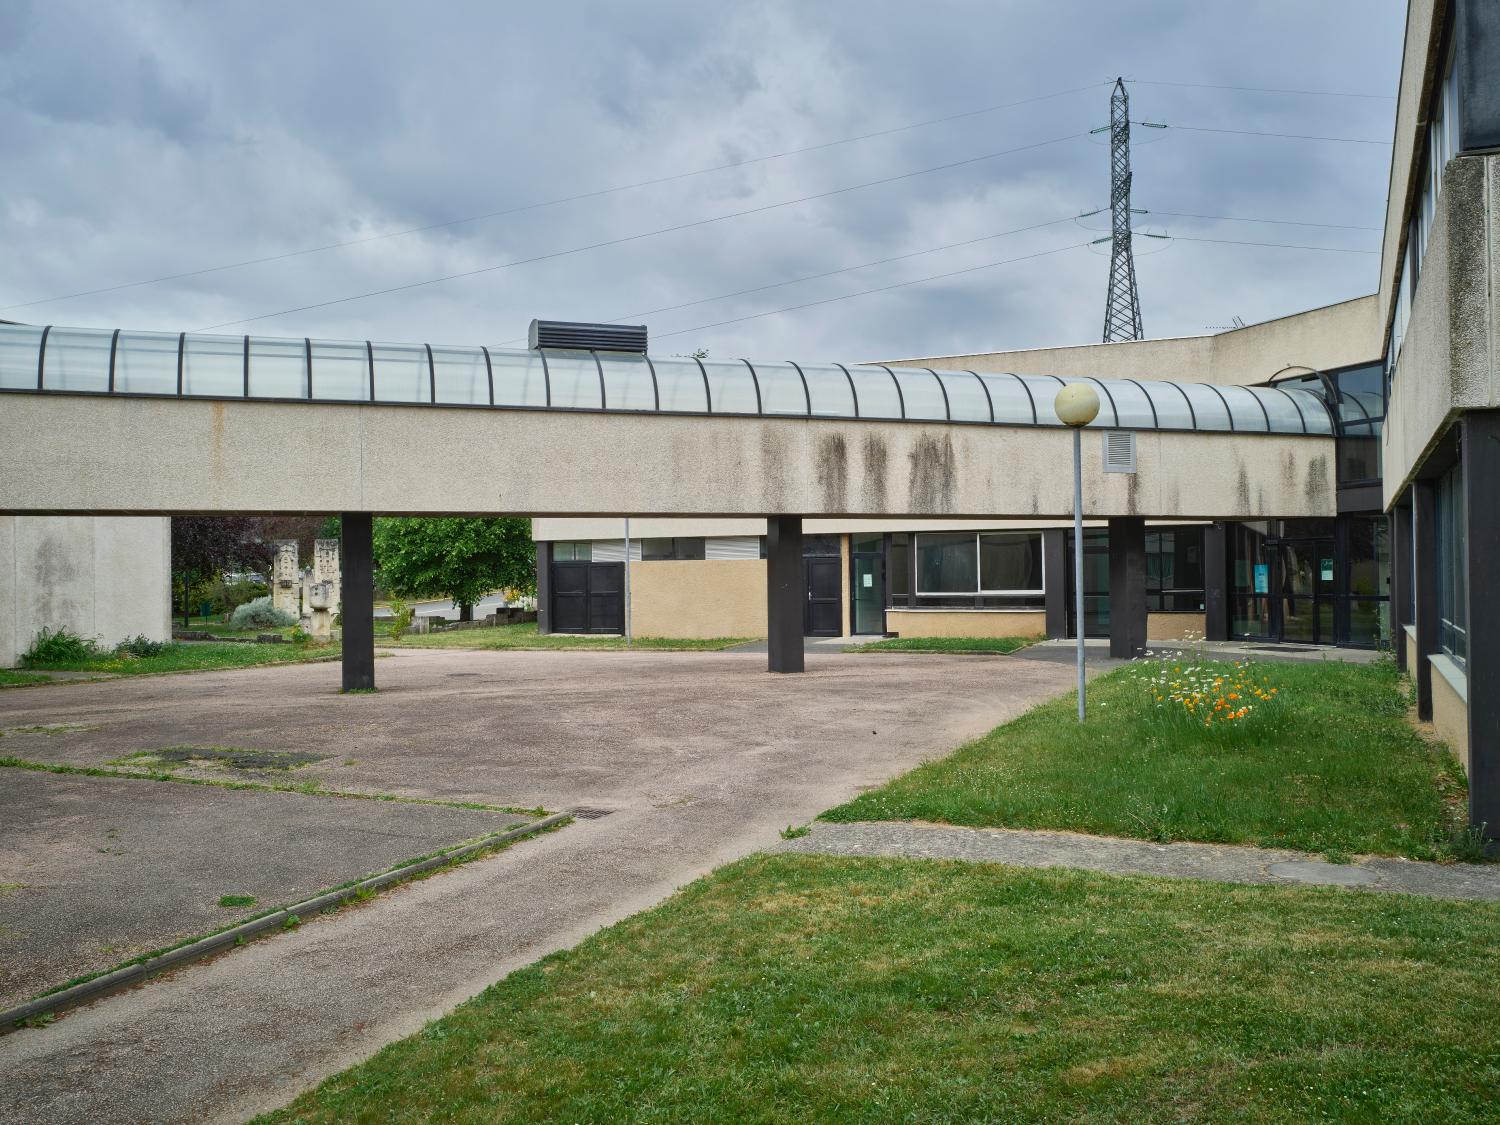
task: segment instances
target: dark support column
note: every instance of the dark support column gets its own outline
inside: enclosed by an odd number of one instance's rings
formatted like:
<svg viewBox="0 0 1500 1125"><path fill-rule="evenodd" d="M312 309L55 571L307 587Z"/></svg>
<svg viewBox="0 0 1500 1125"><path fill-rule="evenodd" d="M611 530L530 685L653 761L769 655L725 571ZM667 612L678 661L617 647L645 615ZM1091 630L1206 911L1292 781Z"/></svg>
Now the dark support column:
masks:
<svg viewBox="0 0 1500 1125"><path fill-rule="evenodd" d="M550 568L552 553L552 542L537 542L536 547L536 597L538 634L550 634L552 630L550 607Z"/></svg>
<svg viewBox="0 0 1500 1125"><path fill-rule="evenodd" d="M343 691L375 689L374 660L372 526L372 514L346 512L341 514L342 686Z"/></svg>
<svg viewBox="0 0 1500 1125"><path fill-rule="evenodd" d="M804 651L803 647L805 582L804 576L802 522L801 516L773 516L768 518L766 544L767 578L768 670L777 673L799 673L804 671Z"/></svg>
<svg viewBox="0 0 1500 1125"><path fill-rule="evenodd" d="M1204 529L1205 623L1205 639L1209 641L1224 641L1229 639L1228 550L1228 525L1223 522L1215 522Z"/></svg>
<svg viewBox="0 0 1500 1125"><path fill-rule="evenodd" d="M1500 839L1500 693L1493 688L1500 671L1500 598L1495 597L1487 582L1500 566L1500 505L1496 501L1496 488L1500 478L1500 412L1477 412L1464 415L1462 437L1463 496L1465 548L1457 563L1465 568L1467 597L1467 699L1470 823L1486 826L1486 835Z"/></svg>
<svg viewBox="0 0 1500 1125"><path fill-rule="evenodd" d="M1045 578L1044 599L1046 635L1050 638L1065 638L1067 634L1067 587L1070 562L1067 552L1067 532L1065 528L1043 529L1043 569Z"/></svg>
<svg viewBox="0 0 1500 1125"><path fill-rule="evenodd" d="M1398 667L1404 672L1409 672L1405 626L1411 624L1406 606L1410 596L1412 579L1412 511L1409 503L1403 501L1392 509L1390 534L1391 546L1389 605L1392 635L1391 640Z"/></svg>
<svg viewBox="0 0 1500 1125"><path fill-rule="evenodd" d="M1413 531L1415 543L1413 586L1415 598L1416 656L1418 666L1410 671L1416 686L1418 717L1427 721L1432 718L1432 671L1429 658L1439 649L1437 537L1436 518L1436 484L1429 480L1417 480L1412 486Z"/></svg>
<svg viewBox="0 0 1500 1125"><path fill-rule="evenodd" d="M1143 517L1117 517L1108 520L1110 601L1110 656L1128 659L1142 655L1146 646L1147 618L1145 583L1145 522Z"/></svg>

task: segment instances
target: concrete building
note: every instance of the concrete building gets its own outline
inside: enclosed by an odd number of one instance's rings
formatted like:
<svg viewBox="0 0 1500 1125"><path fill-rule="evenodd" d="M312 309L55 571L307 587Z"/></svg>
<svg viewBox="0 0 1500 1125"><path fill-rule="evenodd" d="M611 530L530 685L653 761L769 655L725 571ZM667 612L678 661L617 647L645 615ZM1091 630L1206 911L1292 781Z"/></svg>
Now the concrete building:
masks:
<svg viewBox="0 0 1500 1125"><path fill-rule="evenodd" d="M1214 336L844 365L657 358L605 340L524 350L0 325L0 512L20 516L342 512L345 687L374 685L370 529L373 514L529 515L537 519L541 611L551 629L616 630L623 624L623 519L632 519L632 623L639 634L767 634L771 671L800 671L806 632L1069 632L1065 521L1073 516L1069 435L1051 409L1064 380L1093 379L1104 404L1085 461L1086 632L1107 632L1118 655L1190 629L1284 643L1391 644L1417 680L1419 707L1464 757L1474 822L1500 827L1500 600L1478 595L1486 567L1500 567L1500 285L1500 7L1491 0L1416 0L1409 6L1379 286L1372 296Z"/></svg>

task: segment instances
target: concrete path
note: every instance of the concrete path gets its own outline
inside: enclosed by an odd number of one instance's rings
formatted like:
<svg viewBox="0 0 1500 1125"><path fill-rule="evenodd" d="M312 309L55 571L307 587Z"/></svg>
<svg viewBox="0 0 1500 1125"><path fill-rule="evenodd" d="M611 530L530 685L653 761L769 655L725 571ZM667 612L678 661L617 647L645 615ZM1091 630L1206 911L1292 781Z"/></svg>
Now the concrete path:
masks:
<svg viewBox="0 0 1500 1125"><path fill-rule="evenodd" d="M1500 901L1500 865L1446 865L1372 856L1358 857L1352 864L1332 864L1315 855L1289 850L1191 843L1163 844L1066 832L967 828L905 822L814 823L811 834L778 844L776 850L812 854L942 859L1000 863L1026 867L1066 867L1113 873L1201 879L1235 883L1285 885L1328 885L1439 898Z"/></svg>
<svg viewBox="0 0 1500 1125"><path fill-rule="evenodd" d="M308 750L330 756L312 769L330 786L563 809L585 805L614 811L221 956L69 1014L50 1026L0 1037L0 1121L235 1121L284 1103L301 1089L373 1053L522 966L656 902L714 867L775 843L778 833L1069 688L1069 668L1006 658L811 656L804 676L771 676L756 655L401 650L378 664L379 694L339 697L336 665L307 665L34 689L0 694L0 728L71 721L98 729L37 739L27 753L82 766L149 746L189 744Z"/></svg>

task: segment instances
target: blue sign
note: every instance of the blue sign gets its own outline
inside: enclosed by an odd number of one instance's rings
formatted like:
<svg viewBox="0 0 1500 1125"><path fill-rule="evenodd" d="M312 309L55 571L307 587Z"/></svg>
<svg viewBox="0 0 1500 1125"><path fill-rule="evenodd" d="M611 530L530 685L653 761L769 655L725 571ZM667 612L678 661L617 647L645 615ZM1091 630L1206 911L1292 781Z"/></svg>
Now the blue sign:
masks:
<svg viewBox="0 0 1500 1125"><path fill-rule="evenodd" d="M1254 592L1258 594L1268 593L1268 564L1255 564L1254 569Z"/></svg>

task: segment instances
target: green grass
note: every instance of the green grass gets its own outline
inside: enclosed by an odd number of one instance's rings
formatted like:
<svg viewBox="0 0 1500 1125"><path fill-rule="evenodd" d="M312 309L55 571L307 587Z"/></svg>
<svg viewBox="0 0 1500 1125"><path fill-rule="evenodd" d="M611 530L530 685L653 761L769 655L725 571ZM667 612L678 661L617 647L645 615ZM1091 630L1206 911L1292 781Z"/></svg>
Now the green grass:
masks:
<svg viewBox="0 0 1500 1125"><path fill-rule="evenodd" d="M1037 641L1041 637L895 637L869 643L845 647L846 652L885 651L959 653L963 654L996 653L1005 654L1012 653Z"/></svg>
<svg viewBox="0 0 1500 1125"><path fill-rule="evenodd" d="M0 687L18 686L51 682L51 678L45 675L28 671L5 669L0 669Z"/></svg>
<svg viewBox="0 0 1500 1125"><path fill-rule="evenodd" d="M107 652L77 660L63 661L39 666L40 671L56 670L92 672L122 675L135 675L200 670L226 669L270 664L335 659L340 653L336 646L320 647L285 644L222 643L203 642L199 643L168 643L157 656L143 657Z"/></svg>
<svg viewBox="0 0 1500 1125"><path fill-rule="evenodd" d="M1154 717L1154 703L1139 682L1140 667L1121 668L1089 686L1090 721L1079 726L1074 695L1039 706L988 735L823 815L837 821L910 819L963 825L1075 830L1113 836L1255 844L1328 853L1336 858L1369 852L1438 860L1451 854L1452 834L1463 822L1464 779L1450 752L1427 743L1407 725L1399 678L1391 664L1284 663L1256 668L1280 687L1278 719L1260 729L1248 724L1235 740L1205 739L1201 728L1185 723L1167 727Z"/></svg>
<svg viewBox="0 0 1500 1125"><path fill-rule="evenodd" d="M217 905L222 908L244 908L256 906L257 900L255 896L243 894L225 894L218 899Z"/></svg>
<svg viewBox="0 0 1500 1125"><path fill-rule="evenodd" d="M625 649L624 637L611 635L591 636L538 634L535 622L457 630L451 632L404 636L394 641L377 625L376 644L403 647L477 649L488 650ZM634 637L632 647L637 649L667 651L722 650L746 642L749 638L678 639L674 638Z"/></svg>
<svg viewBox="0 0 1500 1125"><path fill-rule="evenodd" d="M1500 986L1500 906L1318 889L1251 887L941 862L761 855L721 870L665 903L512 975L450 1014L307 1093L268 1120L346 1122L785 1122L1156 1121L1249 1122L1482 1120L1492 1116L1500 1064L1493 1037L1493 998Z"/></svg>

